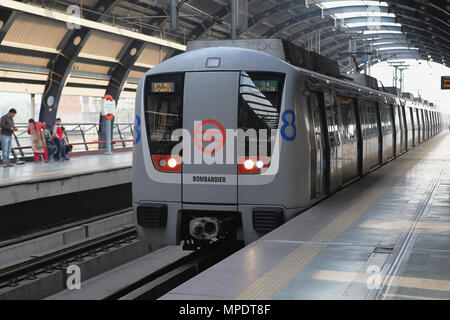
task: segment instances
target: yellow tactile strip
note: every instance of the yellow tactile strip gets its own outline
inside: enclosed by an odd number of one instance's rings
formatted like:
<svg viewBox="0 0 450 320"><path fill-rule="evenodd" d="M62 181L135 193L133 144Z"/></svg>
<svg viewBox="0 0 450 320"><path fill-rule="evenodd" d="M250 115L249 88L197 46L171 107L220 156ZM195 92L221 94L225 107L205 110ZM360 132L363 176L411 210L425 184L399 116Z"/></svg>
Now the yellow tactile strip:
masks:
<svg viewBox="0 0 450 320"><path fill-rule="evenodd" d="M276 266L267 272L250 286L235 298L241 300L266 300L270 299L288 283L313 259L317 256L326 245L316 244L304 244L297 248Z"/></svg>
<svg viewBox="0 0 450 320"><path fill-rule="evenodd" d="M328 245L310 243L312 244L304 244L298 247L273 268L268 271L249 286L234 299L238 300L267 300L271 299L285 286L312 260ZM379 187L373 189L348 209L342 213L310 239L310 242L332 242L344 231L351 225L374 203L386 192L385 187ZM401 169L402 175L409 171L419 160L414 161L408 161L406 165ZM427 151L431 150L438 143L436 142L428 146Z"/></svg>
<svg viewBox="0 0 450 320"><path fill-rule="evenodd" d="M287 284L313 259L328 245L321 244L314 244L314 242L331 242L335 240L339 234L340 234L356 221L356 219L372 205L384 192L383 188L379 188L364 197L366 201L361 201L355 204L336 218L314 236L310 240L313 244L303 244L293 251L276 266L267 272L234 299L251 300L261 300L270 299Z"/></svg>

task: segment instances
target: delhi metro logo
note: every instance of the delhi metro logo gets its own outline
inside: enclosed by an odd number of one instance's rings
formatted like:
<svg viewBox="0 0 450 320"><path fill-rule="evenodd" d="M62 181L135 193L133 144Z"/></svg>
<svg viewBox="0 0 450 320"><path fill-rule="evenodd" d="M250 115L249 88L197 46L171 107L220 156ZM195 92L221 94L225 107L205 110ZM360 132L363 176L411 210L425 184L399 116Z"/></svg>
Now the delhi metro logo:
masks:
<svg viewBox="0 0 450 320"><path fill-rule="evenodd" d="M222 149L226 142L226 131L224 127L217 121L212 119L209 119L198 122L195 122L194 135L194 143L197 149L205 153L210 154L214 154ZM204 131L205 126L209 124L215 126L219 130L211 128ZM206 147L202 147L204 143L209 143Z"/></svg>

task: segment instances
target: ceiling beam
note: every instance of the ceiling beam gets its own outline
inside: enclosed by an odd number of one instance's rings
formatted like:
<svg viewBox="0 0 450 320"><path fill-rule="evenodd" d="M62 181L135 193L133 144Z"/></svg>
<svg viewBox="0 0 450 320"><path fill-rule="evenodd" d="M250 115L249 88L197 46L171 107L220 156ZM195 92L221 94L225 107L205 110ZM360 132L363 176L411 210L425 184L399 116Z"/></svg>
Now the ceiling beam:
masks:
<svg viewBox="0 0 450 320"><path fill-rule="evenodd" d="M62 42L64 46L53 61L45 87L42 99L39 118L41 122L46 122L51 128L54 125L62 92L66 84L66 81L72 69L74 63L93 30L84 26L68 32L65 38ZM99 22L103 21L108 13L116 6L119 0L104 0L92 10L98 13L102 8L104 13L97 17L89 11L86 11L86 16L90 18L97 18Z"/></svg>
<svg viewBox="0 0 450 320"><path fill-rule="evenodd" d="M2 0L0 3L0 7L9 8L9 9L43 17L67 23L79 24L80 26L88 28L118 35L147 42L172 48L183 51L186 51L186 46L181 44L136 32L123 28L102 23L84 18L77 18L71 15L49 8L45 8L12 0ZM103 6L101 3L99 6Z"/></svg>

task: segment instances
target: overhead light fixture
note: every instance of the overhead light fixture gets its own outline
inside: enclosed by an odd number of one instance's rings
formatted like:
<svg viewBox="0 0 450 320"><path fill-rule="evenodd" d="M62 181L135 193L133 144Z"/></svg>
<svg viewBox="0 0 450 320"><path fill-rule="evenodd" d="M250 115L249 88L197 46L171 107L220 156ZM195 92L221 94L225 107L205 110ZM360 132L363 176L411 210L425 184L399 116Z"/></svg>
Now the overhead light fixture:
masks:
<svg viewBox="0 0 450 320"><path fill-rule="evenodd" d="M363 3L360 1L333 1L331 2L323 2L317 3L317 5L326 9L329 9L342 7L359 6L363 5L365 6L384 7L388 7L388 4L384 1L364 1Z"/></svg>

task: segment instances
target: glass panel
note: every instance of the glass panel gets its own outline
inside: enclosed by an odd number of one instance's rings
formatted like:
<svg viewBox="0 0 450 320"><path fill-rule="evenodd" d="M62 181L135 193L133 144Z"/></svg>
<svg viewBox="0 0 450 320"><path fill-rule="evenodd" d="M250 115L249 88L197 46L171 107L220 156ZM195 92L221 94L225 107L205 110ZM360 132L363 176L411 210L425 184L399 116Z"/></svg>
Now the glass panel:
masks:
<svg viewBox="0 0 450 320"><path fill-rule="evenodd" d="M376 106L374 102L369 101L365 103L367 107L368 125L368 132L366 132L370 135L376 135L378 134L377 129L378 131L377 114L376 116L377 111Z"/></svg>
<svg viewBox="0 0 450 320"><path fill-rule="evenodd" d="M342 124L344 129L343 136L344 134L344 139L351 140L356 138L356 124L354 112L354 101L352 98L344 97L338 97L338 102L340 103L341 107Z"/></svg>
<svg viewBox="0 0 450 320"><path fill-rule="evenodd" d="M240 79L240 89L238 111L238 128L245 131L251 129L256 130L256 137L257 141L253 141L257 147L257 152L261 157L261 152L260 148L264 143L263 138L266 143L266 149L263 153L269 157L271 154L271 142L275 137L275 132L271 131L278 128L284 83L285 75L278 73L256 72L248 72L242 71ZM245 156L256 156L250 149L250 137L246 137L245 142ZM267 135L261 136L263 132L258 130L266 130Z"/></svg>
<svg viewBox="0 0 450 320"><path fill-rule="evenodd" d="M183 98L184 74L166 74L164 75L151 76L146 79L145 94L145 118L149 143L150 148L152 155L170 155L172 148L179 142L171 141L171 136L174 130L182 127L182 110Z"/></svg>
<svg viewBox="0 0 450 320"><path fill-rule="evenodd" d="M279 116L285 75L277 73L249 72L242 72L241 74L241 81L240 86L238 127L242 129L278 129Z"/></svg>

